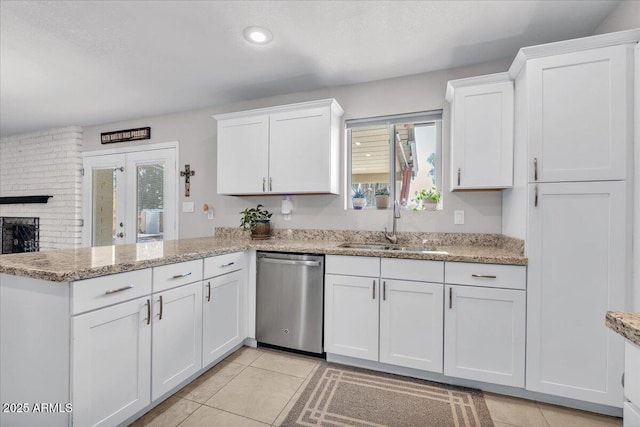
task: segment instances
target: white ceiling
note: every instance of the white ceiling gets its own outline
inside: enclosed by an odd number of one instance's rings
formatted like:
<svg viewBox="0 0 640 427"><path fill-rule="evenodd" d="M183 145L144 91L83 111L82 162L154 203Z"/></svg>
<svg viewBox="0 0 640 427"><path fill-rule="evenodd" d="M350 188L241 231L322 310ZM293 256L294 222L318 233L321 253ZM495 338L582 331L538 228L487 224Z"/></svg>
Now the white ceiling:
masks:
<svg viewBox="0 0 640 427"><path fill-rule="evenodd" d="M469 65L515 56L519 47L590 35L620 1L205 1L4 1L0 1L0 133L4 136L68 125L91 125L295 92ZM275 40L268 46L250 46L242 37L243 28L253 25L269 27Z"/></svg>

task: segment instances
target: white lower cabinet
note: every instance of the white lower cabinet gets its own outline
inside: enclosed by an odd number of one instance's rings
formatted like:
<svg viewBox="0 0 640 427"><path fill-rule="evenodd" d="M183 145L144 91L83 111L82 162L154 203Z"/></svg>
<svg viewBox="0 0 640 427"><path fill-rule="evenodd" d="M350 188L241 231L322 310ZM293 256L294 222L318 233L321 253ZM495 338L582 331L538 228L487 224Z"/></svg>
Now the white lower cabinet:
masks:
<svg viewBox="0 0 640 427"><path fill-rule="evenodd" d="M245 272L242 270L205 280L203 285L203 366L206 366L222 356L229 350L243 342L245 333L244 317Z"/></svg>
<svg viewBox="0 0 640 427"><path fill-rule="evenodd" d="M200 281L153 295L154 314L153 319L153 339L151 391L151 398L155 400L200 370L202 366L202 285Z"/></svg>
<svg viewBox="0 0 640 427"><path fill-rule="evenodd" d="M443 284L382 279L382 299L380 303L380 362L441 373L443 364L442 346L443 330Z"/></svg>
<svg viewBox="0 0 640 427"><path fill-rule="evenodd" d="M129 301L74 317L72 321L73 329L73 426L111 426L122 422L150 404L151 345L150 302L148 297Z"/></svg>
<svg viewBox="0 0 640 427"><path fill-rule="evenodd" d="M446 306L445 310L444 359L444 373L449 376L518 387L524 387L525 355L525 308L526 304L525 291L468 286L459 286L445 285Z"/></svg>
<svg viewBox="0 0 640 427"><path fill-rule="evenodd" d="M419 278L436 282L443 282L443 262L431 261L353 257L327 256L325 283L325 350L327 353L442 373L442 309L443 283L431 283L415 280ZM331 274L331 272L362 274L371 274L371 277L353 276L341 274Z"/></svg>
<svg viewBox="0 0 640 427"><path fill-rule="evenodd" d="M379 288L379 280L375 278L326 274L325 279L325 352L374 361L378 361L378 322L379 310L378 306ZM330 265L329 260L326 265Z"/></svg>

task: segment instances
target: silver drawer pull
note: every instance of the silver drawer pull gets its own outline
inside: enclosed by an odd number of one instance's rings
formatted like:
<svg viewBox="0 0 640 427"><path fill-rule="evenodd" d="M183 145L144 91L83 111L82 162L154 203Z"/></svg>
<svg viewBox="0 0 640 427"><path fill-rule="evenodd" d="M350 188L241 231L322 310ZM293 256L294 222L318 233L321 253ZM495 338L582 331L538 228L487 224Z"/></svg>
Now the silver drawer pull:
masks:
<svg viewBox="0 0 640 427"><path fill-rule="evenodd" d="M219 267L223 268L231 266L235 264L235 262L228 262L230 263L223 264Z"/></svg>
<svg viewBox="0 0 640 427"><path fill-rule="evenodd" d="M495 279L498 277L494 275L491 275L477 274L473 274L470 276L477 278L486 278Z"/></svg>
<svg viewBox="0 0 640 427"><path fill-rule="evenodd" d="M121 288L113 289L105 291L105 295L108 295L124 291L131 289L135 286L131 285L128 285Z"/></svg>
<svg viewBox="0 0 640 427"><path fill-rule="evenodd" d="M175 275L171 278L174 279L183 278L191 275L193 273L189 272L185 272L187 273L177 274L179 275Z"/></svg>

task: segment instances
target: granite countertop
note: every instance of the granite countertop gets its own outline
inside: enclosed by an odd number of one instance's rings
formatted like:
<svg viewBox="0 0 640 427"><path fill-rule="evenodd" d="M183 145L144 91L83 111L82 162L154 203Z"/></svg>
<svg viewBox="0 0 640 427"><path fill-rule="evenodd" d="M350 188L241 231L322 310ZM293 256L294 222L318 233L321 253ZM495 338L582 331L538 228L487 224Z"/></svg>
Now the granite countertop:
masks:
<svg viewBox="0 0 640 427"><path fill-rule="evenodd" d="M232 229L216 229L216 237L211 237L111 246L4 255L0 255L0 273L58 282L66 282L213 256L250 249L272 251L415 259L521 265L527 265L521 241L494 234L398 233L402 244L435 246L439 252L430 253L342 248L338 246L345 242L382 242L380 232L360 232L317 230L289 230L276 233L272 239L263 241L254 241Z"/></svg>
<svg viewBox="0 0 640 427"><path fill-rule="evenodd" d="M640 312L630 312L608 311L606 315L606 326L615 331L628 340L639 346L640 346Z"/></svg>

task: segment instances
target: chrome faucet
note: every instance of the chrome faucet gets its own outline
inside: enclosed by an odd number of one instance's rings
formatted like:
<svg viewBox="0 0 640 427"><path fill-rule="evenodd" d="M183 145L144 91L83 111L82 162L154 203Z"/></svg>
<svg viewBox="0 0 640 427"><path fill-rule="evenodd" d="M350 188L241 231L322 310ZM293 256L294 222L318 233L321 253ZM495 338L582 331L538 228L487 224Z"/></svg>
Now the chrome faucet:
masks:
<svg viewBox="0 0 640 427"><path fill-rule="evenodd" d="M397 237L396 233L397 219L401 218L399 206L397 199L393 206L393 225L392 234L388 234L386 226L384 232L384 236L390 243L395 244L397 243Z"/></svg>

